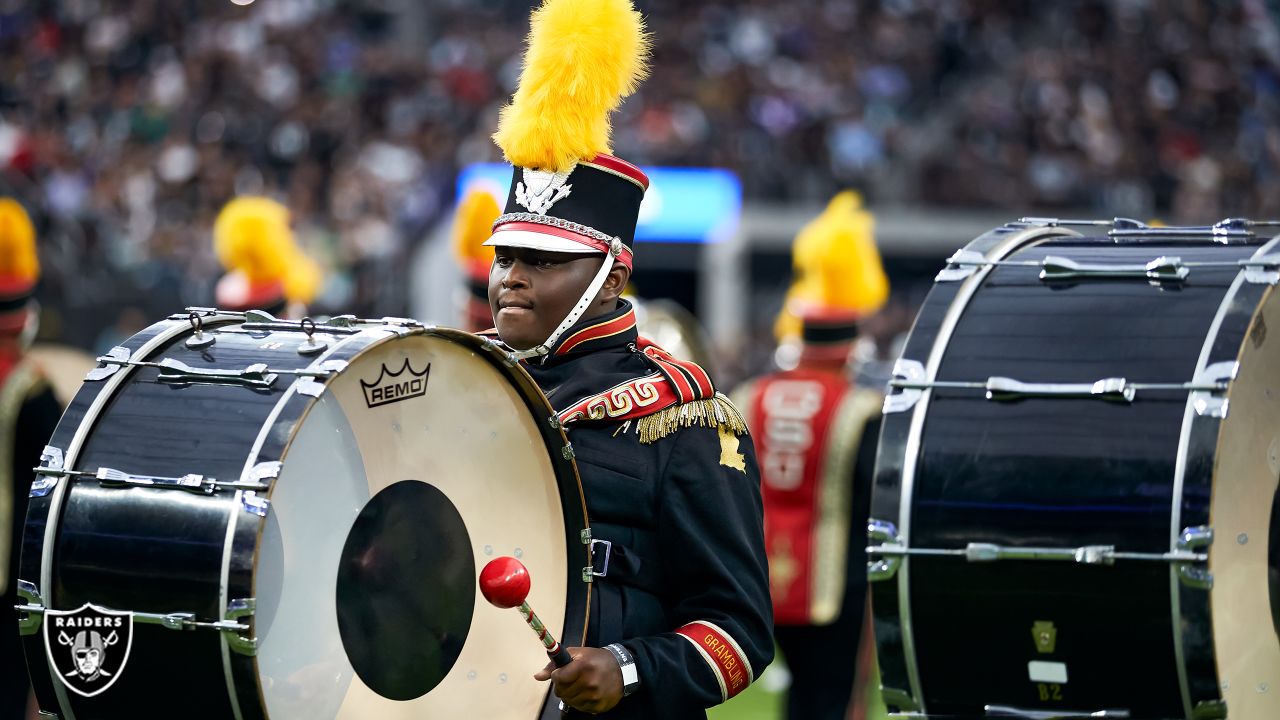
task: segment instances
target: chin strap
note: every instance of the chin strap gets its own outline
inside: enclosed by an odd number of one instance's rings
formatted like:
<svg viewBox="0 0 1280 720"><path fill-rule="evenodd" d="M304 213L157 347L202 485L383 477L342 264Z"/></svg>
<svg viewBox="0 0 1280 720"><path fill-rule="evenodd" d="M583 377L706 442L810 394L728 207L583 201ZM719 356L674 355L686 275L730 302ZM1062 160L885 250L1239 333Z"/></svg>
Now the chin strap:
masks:
<svg viewBox="0 0 1280 720"><path fill-rule="evenodd" d="M620 256L625 246L619 238L615 237L611 242L609 251L597 273L574 307L546 340L537 346L524 350L514 350L510 356L517 361L547 355L563 333L576 323L594 300L604 283L617 257Z"/></svg>

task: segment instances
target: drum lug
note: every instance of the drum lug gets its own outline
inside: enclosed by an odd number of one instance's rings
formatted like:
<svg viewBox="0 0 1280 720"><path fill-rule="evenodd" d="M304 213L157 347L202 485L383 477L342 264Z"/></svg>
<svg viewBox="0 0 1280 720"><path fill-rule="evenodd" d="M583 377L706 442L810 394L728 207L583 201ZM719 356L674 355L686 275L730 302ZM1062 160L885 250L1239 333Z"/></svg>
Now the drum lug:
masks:
<svg viewBox="0 0 1280 720"><path fill-rule="evenodd" d="M24 604L15 606L18 616L18 622L19 634L23 636L33 635L39 630L45 610L42 599L35 584L29 581L18 579L17 584L17 591L18 597L25 601Z"/></svg>
<svg viewBox="0 0 1280 720"><path fill-rule="evenodd" d="M45 497L56 485L59 477L63 476L64 462L64 453L60 448L46 445L41 456L41 466L34 469L37 476L30 488L29 497Z"/></svg>
<svg viewBox="0 0 1280 720"><path fill-rule="evenodd" d="M236 629L223 629L222 632L231 650L241 655L252 656L256 655L259 643L256 637L247 637L243 635ZM227 622L237 623L240 619L254 615L256 608L256 598L244 598L242 599L234 599L229 602L224 618Z"/></svg>
<svg viewBox="0 0 1280 720"><path fill-rule="evenodd" d="M867 528L868 541L872 546L867 548L868 554L873 554L882 549L891 548L903 548L903 542L894 523L873 518L868 521ZM892 578L896 573L902 562L902 555L889 555L873 561L869 560L867 564L868 581L873 582L886 580Z"/></svg>
<svg viewBox="0 0 1280 720"><path fill-rule="evenodd" d="M923 394L923 390L918 388L899 388L897 392L892 392L885 396L883 412L886 414L903 412L913 408ZM894 379L910 383L920 383L924 381L926 374L924 365L918 361L900 357L895 364L893 372Z"/></svg>
<svg viewBox="0 0 1280 720"><path fill-rule="evenodd" d="M91 370L85 376L85 382L93 382L105 380L118 372L121 366L128 363L130 356L129 349L117 345L104 355L97 358L97 361L103 365Z"/></svg>
<svg viewBox="0 0 1280 720"><path fill-rule="evenodd" d="M1212 546L1214 533L1212 528L1208 526L1185 527L1176 543L1177 551L1192 552ZM1213 575L1207 568L1190 564L1185 561L1177 563L1179 578L1182 584L1195 588L1208 590L1213 588Z"/></svg>
<svg viewBox="0 0 1280 720"><path fill-rule="evenodd" d="M1226 417L1228 413L1228 398L1222 395L1216 395L1211 391L1197 390L1192 392L1191 399L1197 415L1221 419ZM1210 365L1203 369L1193 380L1193 384L1202 386L1229 382L1235 379L1239 368L1239 363L1235 361L1222 361Z"/></svg>
<svg viewBox="0 0 1280 720"><path fill-rule="evenodd" d="M569 460L571 461L575 459L576 455L571 443L566 443L563 447L561 451L562 455L565 460Z"/></svg>
<svg viewBox="0 0 1280 720"><path fill-rule="evenodd" d="M252 467L244 477L244 482L254 482L261 483L266 480L278 478L282 468L282 462L278 461L270 461L258 463Z"/></svg>
<svg viewBox="0 0 1280 720"><path fill-rule="evenodd" d="M266 517L269 511L270 501L267 497L261 497L254 491L246 491L242 496L242 506L245 511L260 517Z"/></svg>
<svg viewBox="0 0 1280 720"><path fill-rule="evenodd" d="M987 263L985 256L980 253L970 250L962 249L957 251L947 259L948 266L941 270L935 277L935 282L953 282L963 280L974 274L977 269Z"/></svg>
<svg viewBox="0 0 1280 720"><path fill-rule="evenodd" d="M1257 255L1243 263L1245 267L1244 274L1244 281L1254 284L1277 285L1280 281L1280 255Z"/></svg>

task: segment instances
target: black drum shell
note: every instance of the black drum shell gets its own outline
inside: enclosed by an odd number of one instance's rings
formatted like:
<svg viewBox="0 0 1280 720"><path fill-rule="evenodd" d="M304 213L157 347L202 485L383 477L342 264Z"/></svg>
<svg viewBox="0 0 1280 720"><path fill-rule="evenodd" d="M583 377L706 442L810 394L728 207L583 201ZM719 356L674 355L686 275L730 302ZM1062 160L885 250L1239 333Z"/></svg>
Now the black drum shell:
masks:
<svg viewBox="0 0 1280 720"><path fill-rule="evenodd" d="M93 478L61 478L62 491L32 499L24 534L21 578L37 584L46 608L72 610L87 602L104 607L156 614L189 613L206 622L220 618L221 584L228 599L254 597L257 546L263 522L240 503L240 493L222 491L208 495L146 488L104 488ZM84 383L49 443L65 450L79 437L84 441L67 465L76 469L107 467L148 476L177 477L192 473L234 482L249 466L281 458L313 399L297 392L280 402L295 377L283 372L270 389L199 383L176 385L157 382L158 367L120 368L118 378ZM155 715L246 720L265 716L254 657L228 651L218 631L181 631L136 622L127 672L104 694L89 698L54 689L41 632L24 640L31 674L41 708L89 719ZM166 357L199 369L243 368L258 362L283 371L308 367L316 357L297 352L304 335L296 330L244 330L239 318L209 317L204 328L217 342L204 348L189 348L190 324L183 318L158 323L122 344L131 354L158 337L165 337L143 359L154 363ZM535 418L554 415L531 379L508 364L503 353L484 340L456 331L434 329L427 331L469 346L515 384ZM561 486L567 548L586 550L580 538L588 526L580 486L572 459L557 452L550 456ZM567 644L580 644L586 629L589 588L575 572L590 560L570 559L569 600L563 637ZM394 326L355 338L316 335L336 347L323 358L337 363L351 359L374 343L423 329ZM549 423L538 423L548 448L568 444L561 430ZM57 526L47 568L45 541L51 508L56 508ZM111 392L90 422L84 423L103 392ZM547 701L547 713L559 713L553 698ZM107 386L111 380L123 381L112 393Z"/></svg>
<svg viewBox="0 0 1280 720"><path fill-rule="evenodd" d="M913 711L921 699L930 715L981 715L986 704L1043 710L1127 708L1136 717L1182 717L1190 706L1217 700L1207 592L1179 586L1166 563L1122 562L1108 567L1037 561L973 563L950 557L913 557L909 562L911 652L904 650L899 578L872 583L878 645L887 701ZM871 517L899 522L904 460L914 449L909 546L923 548L961 548L972 542L1027 547L1114 545L1121 551L1161 553L1170 550L1175 468L1187 399L1186 391L1150 391L1128 404L1092 400L1031 398L1009 403L990 402L974 390L932 389L916 447L909 447L912 411L885 415ZM982 381L997 375L1028 382L1083 383L1116 376L1135 382L1188 383L1203 352L1211 361L1234 360L1267 286L1246 283L1233 286L1240 267L1199 267L1181 284L1151 284L1141 279L1042 282L1035 267L992 267L954 325L936 374L937 381ZM1110 238L1075 238L1056 229L1062 237L1028 237L1005 259L1035 262L1050 254L1085 263L1136 263L1164 255L1199 261L1234 263L1254 255L1263 241L1223 245L1209 239L1120 243ZM1207 525L1218 421L1206 416L1189 425L1179 512L1181 526ZM926 302L902 356L926 363L962 283L938 282ZM1059 688L1028 681L1028 662L1040 659L1064 662L1071 681ZM1054 621L1058 639L1053 655L1038 654L1031 630L1036 621ZM983 253L1018 229L1009 228L970 246ZM916 659L922 698L912 697L908 656ZM1179 674L1186 675L1188 703L1181 696ZM1220 312L1229 289L1235 294Z"/></svg>

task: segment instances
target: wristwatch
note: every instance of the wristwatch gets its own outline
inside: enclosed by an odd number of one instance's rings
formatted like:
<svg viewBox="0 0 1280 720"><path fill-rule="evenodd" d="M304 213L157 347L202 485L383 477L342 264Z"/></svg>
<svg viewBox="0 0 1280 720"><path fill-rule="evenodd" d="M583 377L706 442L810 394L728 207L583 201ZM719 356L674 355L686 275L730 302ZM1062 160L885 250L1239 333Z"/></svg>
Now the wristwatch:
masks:
<svg viewBox="0 0 1280 720"><path fill-rule="evenodd" d="M623 685L623 697L629 696L640 687L640 681L633 657L625 647L617 643L613 643L604 647L613 654L618 662L622 673Z"/></svg>

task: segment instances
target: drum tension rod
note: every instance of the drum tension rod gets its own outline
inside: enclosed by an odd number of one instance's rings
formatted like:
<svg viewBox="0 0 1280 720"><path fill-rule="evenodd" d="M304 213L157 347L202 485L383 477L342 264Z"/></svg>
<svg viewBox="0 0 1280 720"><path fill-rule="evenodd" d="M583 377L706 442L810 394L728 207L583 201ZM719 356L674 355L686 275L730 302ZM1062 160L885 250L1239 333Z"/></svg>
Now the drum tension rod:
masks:
<svg viewBox="0 0 1280 720"><path fill-rule="evenodd" d="M1116 560L1132 560L1181 563L1208 561L1208 554L1185 551L1177 551L1162 553L1149 553L1117 551L1113 545L1090 545L1071 548L1025 547L1005 546L989 543L969 543L963 548L950 549L928 548L910 548L898 545L878 545L866 547L867 553L888 556L962 557L969 562L988 562L1000 560L1030 560L1071 561L1087 565L1113 565Z"/></svg>
<svg viewBox="0 0 1280 720"><path fill-rule="evenodd" d="M1175 256L1160 256L1145 263L1127 264L1083 263L1065 257L1050 255L1040 261L1024 260L988 260L982 254L968 250L960 250L947 259L947 269L986 267L1023 267L1040 269L1039 278L1044 282L1094 278L1103 279L1145 279L1156 283L1183 282L1189 277L1193 268L1232 268L1259 271L1280 269L1280 255L1270 255L1230 261L1185 261ZM938 279L961 279L962 275L956 276L948 273ZM1254 274L1249 274L1250 282L1266 282L1263 280L1253 280Z"/></svg>
<svg viewBox="0 0 1280 720"><path fill-rule="evenodd" d="M1150 383L1132 382L1120 377L1105 378L1089 383L1028 383L1005 377L992 376L983 381L951 381L929 380L923 365L917 361L903 358L895 365L894 376L888 383L889 388L900 391L886 396L884 408L885 413L902 412L914 406L924 390L943 389L984 390L986 399L998 402L1008 402L1031 398L1083 398L1125 403L1133 402L1140 391L1191 392L1197 414L1221 418L1226 416L1226 400L1220 399L1210 402L1212 394L1226 393L1238 371L1238 362L1226 361L1211 364L1195 376L1192 381L1180 383Z"/></svg>
<svg viewBox="0 0 1280 720"><path fill-rule="evenodd" d="M962 548L910 548L902 539L893 523L872 518L867 527L869 545L866 549L867 554L880 557L867 563L869 581L887 580L895 575L905 557L958 557L970 562L992 562L1002 560L1064 561L1087 565L1113 566L1117 560L1173 563L1182 582L1191 587L1210 589L1213 583L1212 573L1189 564L1208 562L1207 552L1196 552L1213 544L1213 530L1205 525L1183 529L1171 552L1157 553L1117 551L1114 545L1091 545L1064 548L1007 546L990 543L971 542Z"/></svg>
<svg viewBox="0 0 1280 720"><path fill-rule="evenodd" d="M158 625L171 630L214 630L223 633L231 649L239 654L256 655L258 639L243 635L252 629L248 623L239 620L253 615L256 610L256 598L230 599L223 620L213 621L197 620L195 613L187 612L162 613L128 612L134 623ZM18 580L18 595L26 602L15 606L19 620L19 631L21 635L34 635L38 630L47 609L35 584L24 580Z"/></svg>
<svg viewBox="0 0 1280 720"><path fill-rule="evenodd" d="M323 379L333 374L334 370L325 367L313 368L269 368L265 363L256 363L241 369L207 369L193 368L179 361L169 358L156 362L133 360L113 354L97 358L98 362L106 366L123 367L147 367L160 369L157 381L174 384L206 383L223 384L235 384L258 389L271 388L278 375L291 375L299 377ZM114 373L114 369L104 372L108 368L94 368L85 380L102 380Z"/></svg>
<svg viewBox="0 0 1280 720"><path fill-rule="evenodd" d="M223 481L197 474L189 474L179 477L166 477L134 475L108 467L101 467L92 472L41 466L34 468L34 472L39 476L56 477L94 478L99 481L100 486L107 488L138 487L179 490L203 494L211 494L218 490L250 490L261 491L270 489L270 484L253 481Z"/></svg>

